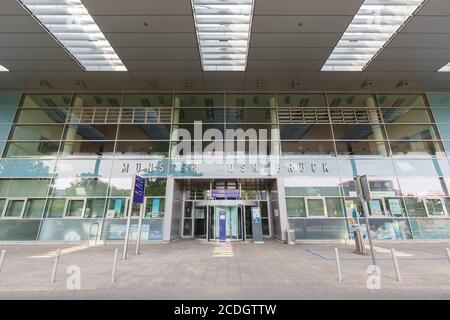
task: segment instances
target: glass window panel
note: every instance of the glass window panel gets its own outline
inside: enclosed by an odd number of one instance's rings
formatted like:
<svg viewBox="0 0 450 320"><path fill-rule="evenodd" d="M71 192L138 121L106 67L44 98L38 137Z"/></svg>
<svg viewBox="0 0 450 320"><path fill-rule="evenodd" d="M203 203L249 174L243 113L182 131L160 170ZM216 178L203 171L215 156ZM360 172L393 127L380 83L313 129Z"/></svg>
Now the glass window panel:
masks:
<svg viewBox="0 0 450 320"><path fill-rule="evenodd" d="M7 142L3 154L4 158L32 157L39 157L56 156L59 146L59 141L37 141L35 142Z"/></svg>
<svg viewBox="0 0 450 320"><path fill-rule="evenodd" d="M449 124L450 122L450 105L445 108L439 108L433 107L432 110L434 117L436 123L444 123Z"/></svg>
<svg viewBox="0 0 450 320"><path fill-rule="evenodd" d="M6 202L6 199L0 199L0 217L3 211L4 207L4 206Z"/></svg>
<svg viewBox="0 0 450 320"><path fill-rule="evenodd" d="M308 212L308 216L314 216L312 217L319 216L325 216L325 210L324 203L322 199L307 199Z"/></svg>
<svg viewBox="0 0 450 320"><path fill-rule="evenodd" d="M11 130L9 139L17 141L24 140L60 140L64 126L62 125L41 125L43 126L37 125L14 125Z"/></svg>
<svg viewBox="0 0 450 320"><path fill-rule="evenodd" d="M24 213L24 218L41 218L43 214L45 206L46 200L47 199L28 199L26 205Z"/></svg>
<svg viewBox="0 0 450 320"><path fill-rule="evenodd" d="M189 109L174 109L173 123L192 123L195 121L201 121L204 123L225 123L225 108L191 108Z"/></svg>
<svg viewBox="0 0 450 320"><path fill-rule="evenodd" d="M226 108L226 122L229 123L277 123L276 113L276 109L264 108L259 108L256 113L253 108L231 107Z"/></svg>
<svg viewBox="0 0 450 320"><path fill-rule="evenodd" d="M0 179L0 197L46 197L48 191L50 180L48 179Z"/></svg>
<svg viewBox="0 0 450 320"><path fill-rule="evenodd" d="M327 216L330 217L343 217L344 215L343 204L342 199L338 198L327 198L325 199L327 210Z"/></svg>
<svg viewBox="0 0 450 320"><path fill-rule="evenodd" d="M181 124L179 125L174 125L172 129L172 140L181 140L184 138L193 140L196 138L195 131L195 126L190 124ZM212 129L217 133L220 137L224 137L225 133L224 128L224 124L202 124L201 127L197 127L197 131L198 129L203 135L207 130ZM237 126L242 126L241 124Z"/></svg>
<svg viewBox="0 0 450 320"><path fill-rule="evenodd" d="M154 178L156 179L151 178L147 179L146 178L145 195L148 196L165 196L166 192L166 179Z"/></svg>
<svg viewBox="0 0 450 320"><path fill-rule="evenodd" d="M384 95L377 95L380 107L393 107L397 108L402 107L427 107L425 96L420 94L386 94Z"/></svg>
<svg viewBox="0 0 450 320"><path fill-rule="evenodd" d="M170 125L162 124L133 124L135 125L120 124L119 127L118 140L170 140L170 132L171 128Z"/></svg>
<svg viewBox="0 0 450 320"><path fill-rule="evenodd" d="M66 117L67 117L68 109L60 108L44 108L42 109L19 109L16 118L15 123L21 124L24 123L37 123L41 124L45 123L52 124L65 123Z"/></svg>
<svg viewBox="0 0 450 320"><path fill-rule="evenodd" d="M443 147L441 143L437 141L392 141L391 139L390 144L393 157L394 156L432 156L445 157L445 153Z"/></svg>
<svg viewBox="0 0 450 320"><path fill-rule="evenodd" d="M429 109L421 109L399 108L382 108L381 110L383 117L385 123L433 123L433 117Z"/></svg>
<svg viewBox="0 0 450 320"><path fill-rule="evenodd" d="M229 107L275 107L275 96L272 94L236 94L230 93L232 94L226 94L226 106Z"/></svg>
<svg viewBox="0 0 450 320"><path fill-rule="evenodd" d="M389 139L394 140L439 140L439 135L437 129L434 125L427 124L419 125L401 125L397 124L393 125L387 124L386 129Z"/></svg>
<svg viewBox="0 0 450 320"><path fill-rule="evenodd" d="M388 214L394 217L402 217L406 216L406 210L404 206L402 198L385 198L385 202L387 211Z"/></svg>
<svg viewBox="0 0 450 320"><path fill-rule="evenodd" d="M224 107L224 94L218 93L219 94L213 93L208 94L177 94L175 98L174 105L176 107L184 107L182 108L191 107L209 108L216 107Z"/></svg>
<svg viewBox="0 0 450 320"><path fill-rule="evenodd" d="M61 145L60 157L97 157L102 156L106 157L108 156L112 156L114 151L114 142L96 142L88 141L90 142L80 141L64 141Z"/></svg>
<svg viewBox="0 0 450 320"><path fill-rule="evenodd" d="M168 157L169 151L169 141L118 141L116 148L116 157L148 157L150 156L158 158L164 157Z"/></svg>
<svg viewBox="0 0 450 320"><path fill-rule="evenodd" d="M145 218L163 218L164 216L165 200L165 198L147 198L146 202L145 211Z"/></svg>
<svg viewBox="0 0 450 320"><path fill-rule="evenodd" d="M335 156L335 152L334 145L332 141L282 141L281 144L282 152L283 156L319 156L321 155L326 156Z"/></svg>
<svg viewBox="0 0 450 320"><path fill-rule="evenodd" d="M336 146L338 155L353 156L380 156L387 157L388 153L386 143L383 141L336 141Z"/></svg>
<svg viewBox="0 0 450 320"><path fill-rule="evenodd" d="M412 239L411 231L408 225L407 219L396 219L396 220L384 218L378 218L374 219L369 219L370 227L371 234L373 239L380 240L405 240ZM362 224L365 225L365 220L361 220ZM363 230L367 230L366 226Z"/></svg>
<svg viewBox="0 0 450 320"><path fill-rule="evenodd" d="M298 140L302 139L309 140L332 140L333 138L331 130L331 125L325 124L280 124L280 135L282 140Z"/></svg>
<svg viewBox="0 0 450 320"><path fill-rule="evenodd" d="M370 215L375 216L382 216L384 215L384 211L383 204L381 199L372 199L374 200L370 200L368 204L369 206L369 211Z"/></svg>
<svg viewBox="0 0 450 320"><path fill-rule="evenodd" d="M245 133L249 134L253 134L252 132L256 133L257 137L261 139L265 139L264 135L267 136L267 139L271 139L272 129L274 129L274 126L269 124L235 124L227 123L226 126L225 139L230 139L235 136L241 134L239 130L243 130L245 135ZM262 132L259 130L263 130Z"/></svg>
<svg viewBox="0 0 450 320"><path fill-rule="evenodd" d="M443 167L444 163L435 159L427 159L423 160L415 159L403 159L399 160L394 160L396 171L399 176L444 176L446 168ZM448 166L448 163L444 165Z"/></svg>
<svg viewBox="0 0 450 320"><path fill-rule="evenodd" d="M446 195L445 186L443 181L441 178L437 178L419 177L413 178L399 177L398 179L404 196L416 196L420 197L431 196L437 196Z"/></svg>
<svg viewBox="0 0 450 320"><path fill-rule="evenodd" d="M69 200L68 202L66 214L65 216L68 217L81 217L83 213L84 204L84 200Z"/></svg>
<svg viewBox="0 0 450 320"><path fill-rule="evenodd" d="M369 184L372 197L390 197L400 195L400 189L397 182L396 178L386 177L369 177Z"/></svg>
<svg viewBox="0 0 450 320"><path fill-rule="evenodd" d="M128 197L130 196L132 180L130 177L126 178L120 178L114 177L110 179L110 188L109 192L110 196L123 196Z"/></svg>
<svg viewBox="0 0 450 320"><path fill-rule="evenodd" d="M278 107L325 107L326 103L325 94L277 94L277 103Z"/></svg>
<svg viewBox="0 0 450 320"><path fill-rule="evenodd" d="M70 104L72 98L71 94L26 94L23 99L21 105L22 108L68 108Z"/></svg>
<svg viewBox="0 0 450 320"><path fill-rule="evenodd" d="M425 217L427 216L425 208L425 206L422 199L420 198L404 198L405 204L408 212L408 216L413 217Z"/></svg>
<svg viewBox="0 0 450 320"><path fill-rule="evenodd" d="M384 133L384 129L382 125L374 124L334 124L333 128L335 139L340 140L385 140L386 138Z"/></svg>
<svg viewBox="0 0 450 320"><path fill-rule="evenodd" d="M20 218L22 214L22 211L25 200L9 200L7 204L6 211L5 209L4 217L13 218Z"/></svg>
<svg viewBox="0 0 450 320"><path fill-rule="evenodd" d="M53 181L50 192L51 196L66 197L91 196L106 196L108 188L108 179L100 178L58 178Z"/></svg>
<svg viewBox="0 0 450 320"><path fill-rule="evenodd" d="M301 240L337 240L348 239L348 228L345 219L326 219L320 218L318 219L310 218L308 219L289 219L289 227L295 231L295 238Z"/></svg>
<svg viewBox="0 0 450 320"><path fill-rule="evenodd" d="M286 178L285 181L286 196L341 196L340 183L340 178L309 178L303 177L301 178Z"/></svg>
<svg viewBox="0 0 450 320"><path fill-rule="evenodd" d="M119 108L121 104L122 98L122 94L77 94L74 99L72 106L74 108L84 108L88 107L91 108L106 107Z"/></svg>
<svg viewBox="0 0 450 320"><path fill-rule="evenodd" d="M340 159L339 162L339 168L341 176L354 176L358 175L379 176L395 176L395 172L392 161L391 159L387 160L381 159Z"/></svg>
<svg viewBox="0 0 450 320"><path fill-rule="evenodd" d="M444 218L435 218L431 219L427 218L421 219L409 219L412 231L414 235L414 239L450 239L450 219Z"/></svg>
<svg viewBox="0 0 450 320"><path fill-rule="evenodd" d="M112 125L90 124L81 124L79 125L71 124L66 127L64 133L63 140L116 140L117 125Z"/></svg>
<svg viewBox="0 0 450 320"><path fill-rule="evenodd" d="M331 107L363 107L370 108L377 107L375 96L371 94L356 94L358 95L350 94L329 94L327 95L330 108Z"/></svg>
<svg viewBox="0 0 450 320"><path fill-rule="evenodd" d="M431 216L445 216L445 213L443 203L441 199L425 199L425 202L428 210L428 214Z"/></svg>
<svg viewBox="0 0 450 320"><path fill-rule="evenodd" d="M445 198L444 201L445 207L448 215L450 216L450 198ZM1 205L0 207L1 209Z"/></svg>
<svg viewBox="0 0 450 320"><path fill-rule="evenodd" d="M106 218L122 218L126 216L126 199L124 198L109 198L108 201L107 207Z"/></svg>
<svg viewBox="0 0 450 320"><path fill-rule="evenodd" d="M173 95L169 94L160 93L162 94L154 93L142 93L138 94L124 94L124 108L135 108L164 107L168 107L168 108L172 107L172 103Z"/></svg>
<svg viewBox="0 0 450 320"><path fill-rule="evenodd" d="M306 217L306 213L305 202L304 198L286 198L287 213L288 217Z"/></svg>
<svg viewBox="0 0 450 320"><path fill-rule="evenodd" d="M50 218L59 218L63 217L65 207L66 199L59 199L49 198L47 202L46 208L45 217Z"/></svg>
<svg viewBox="0 0 450 320"><path fill-rule="evenodd" d="M84 215L85 218L103 218L104 214L105 206L105 199L87 199L85 212Z"/></svg>

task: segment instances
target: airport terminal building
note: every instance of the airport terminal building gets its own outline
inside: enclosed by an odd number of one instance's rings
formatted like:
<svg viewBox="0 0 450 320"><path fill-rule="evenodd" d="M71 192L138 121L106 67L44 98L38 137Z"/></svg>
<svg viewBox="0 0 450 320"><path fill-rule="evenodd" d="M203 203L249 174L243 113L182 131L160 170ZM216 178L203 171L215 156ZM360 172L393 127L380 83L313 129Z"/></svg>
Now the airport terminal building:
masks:
<svg viewBox="0 0 450 320"><path fill-rule="evenodd" d="M227 240L244 241L252 238L251 207L259 207L264 236L285 240L287 230L294 229L296 240L333 240L352 239L351 224L363 215L353 180L356 175L368 175L373 200L369 202L371 233L378 240L450 239L450 163L450 93L371 94L311 93L118 93L105 94L71 93L5 93L0 95L1 142L0 179L0 240L5 241L82 241L96 238L108 241L123 240L133 175L146 177L142 238L149 241L170 241L181 237L217 241L218 210L227 212ZM131 237L135 237L139 207L134 204ZM230 135L242 130L245 138Z"/></svg>
<svg viewBox="0 0 450 320"><path fill-rule="evenodd" d="M450 3L444 0L357 0L347 1L325 0L102 0L1 0L0 13L0 241L79 242L93 240L124 241L127 219L131 214L130 239L137 239L139 217L143 217L141 236L148 243L167 242L179 239L246 241L262 236L287 241L293 233L296 241L337 240L353 239L352 226L360 224L364 234L370 232L375 240L450 240L450 32ZM353 178L367 175L371 194L367 227ZM130 198L135 177L146 178L143 205L136 205ZM258 234L253 229L257 216Z"/></svg>

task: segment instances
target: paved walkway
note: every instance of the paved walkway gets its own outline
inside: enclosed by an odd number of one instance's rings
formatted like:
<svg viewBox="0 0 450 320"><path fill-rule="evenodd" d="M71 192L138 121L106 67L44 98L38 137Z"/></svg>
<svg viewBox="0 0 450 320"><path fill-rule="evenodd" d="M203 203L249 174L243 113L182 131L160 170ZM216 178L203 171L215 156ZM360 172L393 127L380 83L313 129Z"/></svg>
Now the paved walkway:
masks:
<svg viewBox="0 0 450 320"><path fill-rule="evenodd" d="M377 245L377 256L381 270L380 289L368 290L366 270L371 263L370 257L353 254L353 246L341 244L298 244L293 247L270 239L263 244L243 243L232 243L222 244L201 242L197 240L184 240L162 245L143 245L141 255L134 256L134 245L130 246L129 260L118 262L118 277L115 283L110 283L114 249L122 247L114 244L88 248L84 245L0 245L0 249L7 249L7 254L0 278L0 299L36 298L41 299L192 299L402 299L450 299L450 265L444 250L449 244L401 244ZM60 246L63 250L55 283L49 283L55 252ZM397 282L389 248L395 246L398 253L402 282ZM67 279L74 280L67 271L80 269L80 290L68 290ZM339 247L342 267L343 283L337 281L334 247ZM69 281L73 285L77 282Z"/></svg>

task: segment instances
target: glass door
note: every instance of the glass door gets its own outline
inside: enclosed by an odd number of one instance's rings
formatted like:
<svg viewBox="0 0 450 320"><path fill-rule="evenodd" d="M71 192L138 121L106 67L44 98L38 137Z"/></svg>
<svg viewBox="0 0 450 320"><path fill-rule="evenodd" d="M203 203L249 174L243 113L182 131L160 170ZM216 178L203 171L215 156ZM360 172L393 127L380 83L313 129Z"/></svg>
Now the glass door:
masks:
<svg viewBox="0 0 450 320"><path fill-rule="evenodd" d="M242 216L242 212L238 210L238 206L215 206L211 208L209 215L209 221L208 225L209 229L209 239L214 240L220 240L220 215L225 216L225 231L227 240L242 240L242 223L243 225Z"/></svg>
<svg viewBox="0 0 450 320"><path fill-rule="evenodd" d="M208 207L206 206L202 206L198 207L194 207L194 237L199 238L206 238L206 231L207 211Z"/></svg>

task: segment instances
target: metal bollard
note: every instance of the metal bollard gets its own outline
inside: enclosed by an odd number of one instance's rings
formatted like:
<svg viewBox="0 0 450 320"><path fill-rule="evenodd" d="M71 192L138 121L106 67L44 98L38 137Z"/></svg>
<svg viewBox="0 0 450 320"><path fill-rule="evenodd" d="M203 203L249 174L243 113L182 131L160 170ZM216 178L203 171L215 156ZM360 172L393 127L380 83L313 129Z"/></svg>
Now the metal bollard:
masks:
<svg viewBox="0 0 450 320"><path fill-rule="evenodd" d="M343 282L341 270L340 264L339 253L337 248L335 248L336 265L337 269L338 279L339 282Z"/></svg>
<svg viewBox="0 0 450 320"><path fill-rule="evenodd" d="M55 281L55 279L58 267L61 251L61 249L58 249L56 253L56 255L52 271L50 281L52 283L56 282Z"/></svg>
<svg viewBox="0 0 450 320"><path fill-rule="evenodd" d="M0 274L1 274L4 261L6 254L6 250L2 250L0 257Z"/></svg>
<svg viewBox="0 0 450 320"><path fill-rule="evenodd" d="M116 272L118 256L118 248L116 248L114 254L113 266L112 271L111 279L111 283L114 283L116 279Z"/></svg>
<svg viewBox="0 0 450 320"><path fill-rule="evenodd" d="M447 256L450 264L450 249L448 248L446 248ZM0 267L1 269L1 265L0 263Z"/></svg>
<svg viewBox="0 0 450 320"><path fill-rule="evenodd" d="M392 247L391 252L393 261L396 274L397 278L397 281L400 282L402 281L401 277L397 260L397 258L395 254L395 251Z"/></svg>

